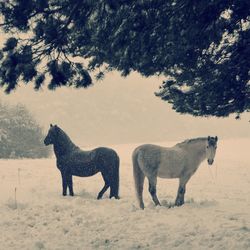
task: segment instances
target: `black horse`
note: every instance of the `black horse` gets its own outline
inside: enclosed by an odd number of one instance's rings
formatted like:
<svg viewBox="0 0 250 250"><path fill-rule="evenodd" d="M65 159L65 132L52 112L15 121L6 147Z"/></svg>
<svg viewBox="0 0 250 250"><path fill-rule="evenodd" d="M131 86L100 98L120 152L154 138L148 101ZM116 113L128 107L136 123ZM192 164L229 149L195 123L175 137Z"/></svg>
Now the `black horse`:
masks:
<svg viewBox="0 0 250 250"><path fill-rule="evenodd" d="M99 193L97 199L101 199L106 190L110 187L110 198L114 197L119 200L119 157L116 152L112 149L104 147L100 147L95 149L91 151L83 151L72 142L67 134L60 128L56 125L51 124L47 135L44 141L44 144L47 145L53 144L56 157L57 161L57 168L61 171L63 192L63 196L67 195L67 187L69 188L69 192L72 197L74 195L73 188L73 182L72 177L73 175L77 176L84 177L92 176L99 172L101 172L105 185Z"/></svg>

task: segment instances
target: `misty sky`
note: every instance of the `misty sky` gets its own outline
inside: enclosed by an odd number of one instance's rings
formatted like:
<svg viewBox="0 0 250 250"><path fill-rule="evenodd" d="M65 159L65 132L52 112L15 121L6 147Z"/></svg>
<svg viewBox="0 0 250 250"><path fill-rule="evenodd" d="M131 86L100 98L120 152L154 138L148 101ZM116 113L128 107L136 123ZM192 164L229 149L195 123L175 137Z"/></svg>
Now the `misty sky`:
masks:
<svg viewBox="0 0 250 250"><path fill-rule="evenodd" d="M182 115L178 114L172 110L170 105L154 96L154 92L157 90L163 79L155 78L143 78L139 75L135 73L124 79L117 73L110 73L104 80L87 89L60 88L55 91L48 91L45 86L42 91L35 92L32 85L19 87L17 90L9 95L4 94L3 89L0 89L0 99L11 104L21 103L28 107L28 108L46 131L50 123L57 124L69 134L73 141L83 145L95 145L112 144L134 142L153 142L171 140L180 140L199 136L216 135L220 138L239 137L250 137L250 129L249 114L244 114L240 120L236 121L233 115L229 118L220 119L216 118L195 118L189 115Z"/></svg>

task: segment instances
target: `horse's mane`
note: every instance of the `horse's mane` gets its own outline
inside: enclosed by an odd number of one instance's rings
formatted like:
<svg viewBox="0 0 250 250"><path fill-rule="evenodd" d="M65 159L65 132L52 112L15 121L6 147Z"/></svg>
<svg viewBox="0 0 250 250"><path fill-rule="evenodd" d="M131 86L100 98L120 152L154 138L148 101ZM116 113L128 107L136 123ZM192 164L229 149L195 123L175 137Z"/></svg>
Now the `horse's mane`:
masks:
<svg viewBox="0 0 250 250"><path fill-rule="evenodd" d="M200 141L207 140L207 137L199 137L197 138L187 139L182 142L176 144L176 146L182 147L188 144L196 143L196 142Z"/></svg>
<svg viewBox="0 0 250 250"><path fill-rule="evenodd" d="M68 143L68 146L72 147L70 148L73 149L79 149L79 147L74 144L70 138L66 133L67 132L64 132L61 128L57 126L57 128L62 136L63 136L65 141L64 142L64 143Z"/></svg>

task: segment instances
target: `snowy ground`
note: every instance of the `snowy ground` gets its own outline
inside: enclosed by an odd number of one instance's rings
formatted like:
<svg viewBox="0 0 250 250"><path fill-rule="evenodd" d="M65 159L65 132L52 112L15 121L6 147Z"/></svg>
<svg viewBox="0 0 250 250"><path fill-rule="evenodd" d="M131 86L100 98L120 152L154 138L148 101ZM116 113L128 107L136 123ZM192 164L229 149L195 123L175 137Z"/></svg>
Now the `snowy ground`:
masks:
<svg viewBox="0 0 250 250"><path fill-rule="evenodd" d="M0 160L0 186L1 190L0 201L0 249L126 249L250 249L250 170L249 155L250 141L242 140L228 140L219 143L215 164L209 169L206 163L202 164L187 186L186 202L185 206L168 209L168 204L174 201L177 189L177 180L158 179L158 194L163 206L154 208L146 188L144 192L145 210L139 210L135 199L130 156L135 145L120 145L115 147L121 158L121 177L120 200L109 200L106 195L103 200L97 201L96 196L103 184L100 174L89 178L74 178L75 197L61 197L61 181L59 173L55 166L55 159L41 160ZM16 191L17 209L15 202L15 187Z"/></svg>

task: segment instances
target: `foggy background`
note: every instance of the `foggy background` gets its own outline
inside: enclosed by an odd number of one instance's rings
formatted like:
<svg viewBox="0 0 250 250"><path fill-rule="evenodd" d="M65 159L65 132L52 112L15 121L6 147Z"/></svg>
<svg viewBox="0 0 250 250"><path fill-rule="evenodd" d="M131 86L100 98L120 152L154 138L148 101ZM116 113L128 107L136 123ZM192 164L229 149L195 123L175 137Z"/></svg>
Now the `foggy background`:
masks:
<svg viewBox="0 0 250 250"><path fill-rule="evenodd" d="M104 80L94 84L94 86L87 89L83 89L63 88L52 91L47 90L46 85L41 91L35 92L32 85L22 86L12 93L7 96L0 88L0 100L9 104L15 104L19 103L23 104L31 111L35 118L43 127L46 134L50 123L56 124L62 128L71 138L74 142L83 146L130 143L135 142L154 142L180 140L188 138L211 135L217 135L219 139L224 138L250 137L250 129L249 114L243 114L240 120L236 120L234 114L228 118L199 118L188 115L182 115L177 113L171 109L171 105L154 96L154 92L158 90L158 86L162 83L162 79L156 77L148 78L143 78L138 74L134 73L126 78L120 77L118 73L113 72L108 74Z"/></svg>

